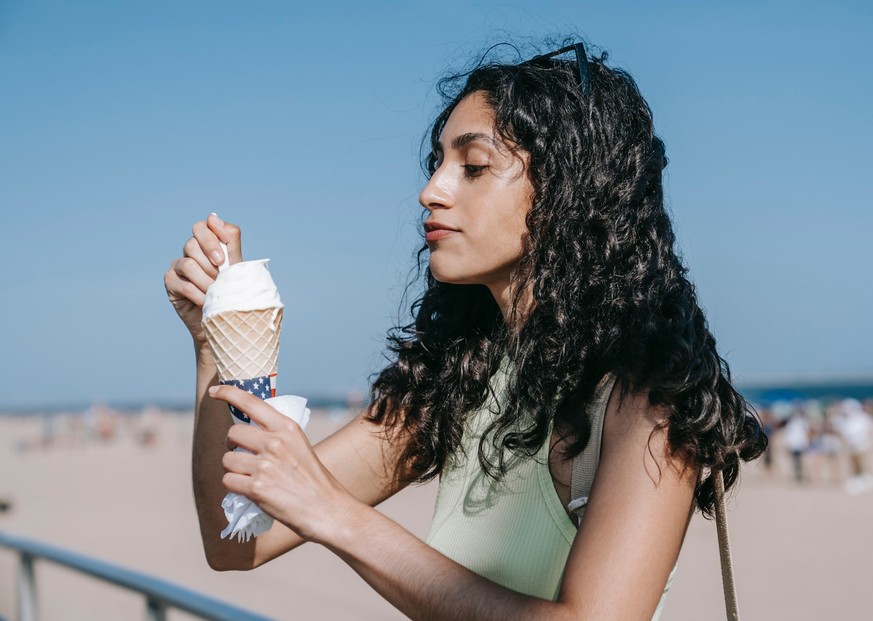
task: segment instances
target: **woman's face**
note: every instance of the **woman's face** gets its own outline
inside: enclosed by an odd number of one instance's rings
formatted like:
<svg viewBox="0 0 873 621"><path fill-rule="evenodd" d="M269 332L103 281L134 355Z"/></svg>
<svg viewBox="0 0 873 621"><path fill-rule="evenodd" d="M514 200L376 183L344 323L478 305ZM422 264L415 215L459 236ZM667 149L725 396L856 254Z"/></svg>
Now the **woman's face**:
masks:
<svg viewBox="0 0 873 621"><path fill-rule="evenodd" d="M456 284L479 284L488 286L496 297L504 297L509 284L510 275L521 257L527 232L525 218L532 205L533 189L526 170L527 159L523 152L511 150L512 146L500 141L494 131L494 115L481 93L473 93L462 100L452 112L440 135L435 172L419 196L420 204L430 212L424 224L430 255L430 270L438 281Z"/></svg>

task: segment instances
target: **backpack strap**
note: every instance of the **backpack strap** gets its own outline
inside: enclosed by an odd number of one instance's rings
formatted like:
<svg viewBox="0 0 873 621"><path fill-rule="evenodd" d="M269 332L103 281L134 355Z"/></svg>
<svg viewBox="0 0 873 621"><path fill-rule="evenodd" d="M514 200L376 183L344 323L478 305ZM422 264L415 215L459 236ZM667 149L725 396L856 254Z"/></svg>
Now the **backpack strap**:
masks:
<svg viewBox="0 0 873 621"><path fill-rule="evenodd" d="M580 521L585 509L599 462L601 450L603 426L607 406L616 380L613 375L609 374L603 377L596 387L594 397L588 408L588 414L591 425L591 432L588 442L582 452L574 458L572 466L571 481L571 501L568 505L568 510L575 513Z"/></svg>
<svg viewBox="0 0 873 621"><path fill-rule="evenodd" d="M739 616L728 531L724 494L725 496L723 472L720 468L710 475L714 478L716 503L715 507L717 531L726 613L728 621L739 621Z"/></svg>

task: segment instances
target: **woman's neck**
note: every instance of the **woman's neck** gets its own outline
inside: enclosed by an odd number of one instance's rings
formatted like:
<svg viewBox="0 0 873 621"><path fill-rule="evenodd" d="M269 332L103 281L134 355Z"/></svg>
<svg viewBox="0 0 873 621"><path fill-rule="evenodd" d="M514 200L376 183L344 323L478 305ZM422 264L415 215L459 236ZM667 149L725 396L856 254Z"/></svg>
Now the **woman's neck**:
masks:
<svg viewBox="0 0 873 621"><path fill-rule="evenodd" d="M518 308L514 304L515 292L512 281L492 285L487 285L498 306L503 317L505 324L510 327L522 325L529 314L533 307L533 298L531 288L527 287L526 291L520 298Z"/></svg>

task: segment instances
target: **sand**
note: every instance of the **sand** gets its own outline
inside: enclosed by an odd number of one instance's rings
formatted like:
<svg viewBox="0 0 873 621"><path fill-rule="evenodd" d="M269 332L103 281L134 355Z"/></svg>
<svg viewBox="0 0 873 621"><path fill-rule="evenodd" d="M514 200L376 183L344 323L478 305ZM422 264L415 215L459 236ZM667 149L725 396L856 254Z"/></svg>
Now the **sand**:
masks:
<svg viewBox="0 0 873 621"><path fill-rule="evenodd" d="M311 543L255 571L220 573L210 570L203 559L189 481L190 417L152 413L150 420L157 432L154 443L145 446L139 422L120 426L112 440L75 442L69 439L50 447L38 446L43 426L36 420L0 416L0 498L13 500L13 510L0 514L0 530L28 536L156 576L277 619L404 619L332 553ZM849 497L838 485L826 483L794 484L781 475L767 477L760 467L745 473L739 491L729 503L729 518L741 612L745 619L837 620L848 621L873 618L870 583L873 567L873 493ZM36 563L41 620L141 619L144 605L142 597L42 562ZM714 523L695 516L689 530L663 620L692 621L724 618ZM436 490L433 484L407 489L380 508L422 539L428 530ZM16 556L0 547L0 617L15 618ZM341 424L339 417L315 416L308 433L315 441ZM186 619L190 616L175 612L170 619Z"/></svg>

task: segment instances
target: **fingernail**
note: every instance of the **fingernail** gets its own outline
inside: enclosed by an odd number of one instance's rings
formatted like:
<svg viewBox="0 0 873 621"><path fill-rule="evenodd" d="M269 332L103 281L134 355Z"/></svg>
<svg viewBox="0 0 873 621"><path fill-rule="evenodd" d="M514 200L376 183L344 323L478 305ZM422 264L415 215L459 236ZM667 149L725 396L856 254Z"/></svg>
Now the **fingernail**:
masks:
<svg viewBox="0 0 873 621"><path fill-rule="evenodd" d="M210 212L212 213L210 215L214 216L218 221L219 223L223 225L224 223L222 219L214 212Z"/></svg>
<svg viewBox="0 0 873 621"><path fill-rule="evenodd" d="M224 258L221 252L216 250L211 252L211 257L212 261L216 266L220 266L223 262Z"/></svg>
<svg viewBox="0 0 873 621"><path fill-rule="evenodd" d="M208 392L210 396L214 396L218 390L218 386L212 386L208 388Z"/></svg>

